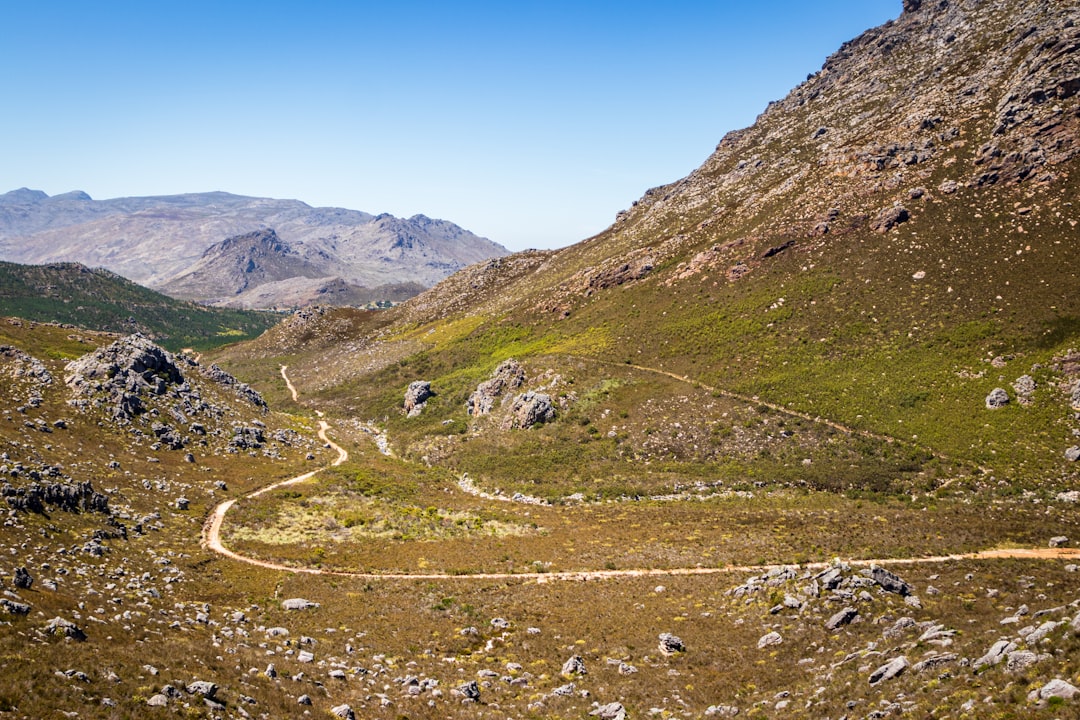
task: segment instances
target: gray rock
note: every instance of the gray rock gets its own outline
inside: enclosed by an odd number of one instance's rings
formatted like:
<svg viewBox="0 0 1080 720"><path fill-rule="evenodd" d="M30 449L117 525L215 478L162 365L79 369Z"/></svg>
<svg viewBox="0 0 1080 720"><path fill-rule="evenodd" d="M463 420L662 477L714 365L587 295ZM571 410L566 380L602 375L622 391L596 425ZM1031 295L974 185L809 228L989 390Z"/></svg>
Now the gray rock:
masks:
<svg viewBox="0 0 1080 720"><path fill-rule="evenodd" d="M1053 679L1048 682L1038 690L1038 695L1039 699L1047 700L1053 697L1057 697L1066 700L1072 700L1080 691L1069 682L1059 679Z"/></svg>
<svg viewBox="0 0 1080 720"><path fill-rule="evenodd" d="M312 706L312 700L310 696L306 694L297 697L297 704L304 706Z"/></svg>
<svg viewBox="0 0 1080 720"><path fill-rule="evenodd" d="M567 660L562 667L561 672L562 676L580 676L588 674L582 656L574 655Z"/></svg>
<svg viewBox="0 0 1080 720"><path fill-rule="evenodd" d="M848 624L858 616L858 610L852 607L846 607L836 613L827 620L825 624L826 629L832 631Z"/></svg>
<svg viewBox="0 0 1080 720"><path fill-rule="evenodd" d="M1080 412L1080 381L1077 381L1073 389L1070 400L1071 409Z"/></svg>
<svg viewBox="0 0 1080 720"><path fill-rule="evenodd" d="M1018 651L1009 652L1006 657L1006 669L1010 672L1019 672L1038 662L1039 657L1036 653L1028 651Z"/></svg>
<svg viewBox="0 0 1080 720"><path fill-rule="evenodd" d="M661 633L659 636L659 649L662 654L667 655L673 655L681 652L685 652L686 648L682 640L678 637L670 633Z"/></svg>
<svg viewBox="0 0 1080 720"><path fill-rule="evenodd" d="M724 717L736 717L740 712L739 708L735 706L725 705L714 705L708 707L703 714L707 717L713 717L717 716Z"/></svg>
<svg viewBox="0 0 1080 720"><path fill-rule="evenodd" d="M1006 658L1008 653L1015 651L1017 648L1016 644L1008 640L999 640L981 657L974 662L973 669L977 671L984 667L990 667L998 664Z"/></svg>
<svg viewBox="0 0 1080 720"><path fill-rule="evenodd" d="M617 702L614 702L602 705L589 712L589 716L595 716L603 720L626 720L627 714L623 705Z"/></svg>
<svg viewBox="0 0 1080 720"><path fill-rule="evenodd" d="M168 698L164 695L159 693L154 695L147 700L147 705L153 707L166 707L168 704Z"/></svg>
<svg viewBox="0 0 1080 720"><path fill-rule="evenodd" d="M910 213L904 206L897 205L882 210L871 223L871 229L883 233L902 223L907 222L910 218Z"/></svg>
<svg viewBox="0 0 1080 720"><path fill-rule="evenodd" d="M1030 396L1033 394L1037 386L1035 380L1029 375L1023 375L1015 380L1012 384L1014 390L1021 401L1030 400Z"/></svg>
<svg viewBox="0 0 1080 720"><path fill-rule="evenodd" d="M185 688L188 694L195 695L199 695L205 698L214 699L220 687L214 682L197 680L190 683Z"/></svg>
<svg viewBox="0 0 1080 720"><path fill-rule="evenodd" d="M14 586L19 589L30 589L34 581L32 576L29 573L26 567L20 567L15 570L13 581Z"/></svg>
<svg viewBox="0 0 1080 720"><path fill-rule="evenodd" d="M774 631L766 634L759 639L757 645L758 649L762 649L769 646L778 645L782 643L783 639L780 633Z"/></svg>
<svg viewBox="0 0 1080 720"><path fill-rule="evenodd" d="M1069 542L1069 538L1065 536L1055 536L1050 539L1048 545L1051 548L1057 548L1067 546Z"/></svg>
<svg viewBox="0 0 1080 720"><path fill-rule="evenodd" d="M912 670L917 673L923 672L925 670L933 670L943 665L951 663L956 661L958 657L956 653L947 653L943 654L939 654L927 657L912 666Z"/></svg>
<svg viewBox="0 0 1080 720"><path fill-rule="evenodd" d="M426 406L426 403L433 395L430 382L424 381L413 381L408 387L405 393L403 407L408 417L415 417L419 415Z"/></svg>
<svg viewBox="0 0 1080 720"><path fill-rule="evenodd" d="M474 680L458 686L456 689L459 694L467 700L478 701L480 697L480 689L478 683Z"/></svg>
<svg viewBox="0 0 1080 720"><path fill-rule="evenodd" d="M342 680L347 679L346 673L340 669L334 669L329 672L328 676L335 679Z"/></svg>
<svg viewBox="0 0 1080 720"><path fill-rule="evenodd" d="M347 704L343 704L330 709L331 714L343 720L357 720L354 712L350 705Z"/></svg>
<svg viewBox="0 0 1080 720"><path fill-rule="evenodd" d="M468 413L473 416L479 416L488 414L494 409L495 401L505 393L516 389L524 385L525 375L522 366L515 359L509 359L500 363L493 373L490 379L480 383L468 399L467 404Z"/></svg>
<svg viewBox="0 0 1080 720"><path fill-rule="evenodd" d="M74 623L59 617L55 617L46 624L45 629L47 633L56 636L71 638L78 641L86 641L86 634Z"/></svg>
<svg viewBox="0 0 1080 720"><path fill-rule="evenodd" d="M282 608L286 610L304 610L310 608L318 608L320 604L301 598L290 598L292 599L287 599L282 602Z"/></svg>
<svg viewBox="0 0 1080 720"><path fill-rule="evenodd" d="M1075 446L1075 445L1066 449L1064 453L1064 457L1071 462L1075 462L1080 461L1080 446Z"/></svg>
<svg viewBox="0 0 1080 720"><path fill-rule="evenodd" d="M314 661L314 655L309 651L300 651L297 656L297 661L303 663L310 663Z"/></svg>
<svg viewBox="0 0 1080 720"><path fill-rule="evenodd" d="M907 596L911 594L912 588L898 576L878 566L874 566L871 570L871 579L886 591L903 596Z"/></svg>
<svg viewBox="0 0 1080 720"><path fill-rule="evenodd" d="M910 663L906 657L902 656L893 659L878 668L870 675L869 682L872 685L892 679L900 675L909 667Z"/></svg>
<svg viewBox="0 0 1080 720"><path fill-rule="evenodd" d="M987 395L985 400L985 404L988 409L998 409L1006 405L1011 401L1008 394L1003 388L996 388Z"/></svg>
<svg viewBox="0 0 1080 720"><path fill-rule="evenodd" d="M4 598L0 598L0 609L2 609L9 614L22 615L26 615L31 611L32 607L28 604L11 600Z"/></svg>
<svg viewBox="0 0 1080 720"><path fill-rule="evenodd" d="M511 407L511 413L510 426L517 428L529 428L537 424L548 422L554 419L555 412L550 395L541 393L527 392L516 397Z"/></svg>

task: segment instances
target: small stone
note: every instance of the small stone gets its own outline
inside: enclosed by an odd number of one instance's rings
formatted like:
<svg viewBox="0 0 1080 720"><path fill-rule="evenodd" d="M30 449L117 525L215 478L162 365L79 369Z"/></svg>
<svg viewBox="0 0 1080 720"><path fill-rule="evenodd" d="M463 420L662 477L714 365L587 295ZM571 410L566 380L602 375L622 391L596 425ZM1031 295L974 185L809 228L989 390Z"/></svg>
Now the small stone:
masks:
<svg viewBox="0 0 1080 720"><path fill-rule="evenodd" d="M188 693L193 695L197 694L209 699L213 699L216 695L219 689L217 684L207 681L195 681L187 685L186 690Z"/></svg>
<svg viewBox="0 0 1080 720"><path fill-rule="evenodd" d="M1075 462L1080 461L1080 446L1075 446L1075 445L1066 449L1064 453L1064 457L1071 462Z"/></svg>
<svg viewBox="0 0 1080 720"><path fill-rule="evenodd" d="M1068 545L1069 541L1068 537L1064 536L1055 536L1049 539L1049 548L1056 548L1063 547Z"/></svg>
<svg viewBox="0 0 1080 720"><path fill-rule="evenodd" d="M147 705L154 707L164 707L168 705L168 699L165 695L161 694L155 694L147 700Z"/></svg>
<svg viewBox="0 0 1080 720"><path fill-rule="evenodd" d="M312 700L310 696L306 694L297 697L297 704L305 706L312 706Z"/></svg>

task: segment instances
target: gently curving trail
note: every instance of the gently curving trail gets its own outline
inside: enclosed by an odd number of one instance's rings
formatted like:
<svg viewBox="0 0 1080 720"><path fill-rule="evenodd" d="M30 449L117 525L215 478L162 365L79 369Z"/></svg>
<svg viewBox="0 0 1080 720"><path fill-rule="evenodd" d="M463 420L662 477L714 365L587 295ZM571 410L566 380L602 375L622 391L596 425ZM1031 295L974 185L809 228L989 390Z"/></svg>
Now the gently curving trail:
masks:
<svg viewBox="0 0 1080 720"><path fill-rule="evenodd" d="M202 542L203 547L230 559L267 569L285 572L373 580L513 580L543 583L558 581L586 581L618 578L714 575L732 573L760 573L775 569L794 566L808 570L822 570L832 566L833 562L816 562L800 564L769 564L708 567L541 572L452 574L446 573L388 573L326 570L319 568L287 565L245 556L228 549L222 543L221 530L226 514L238 499L258 497L279 488L306 481L320 472L321 468L261 488L238 498L229 499L215 506L204 523ZM878 565L883 566L916 565L968 560L1012 559L1039 560L1080 560L1080 548L1031 548L995 549L946 555L902 558L850 559L843 561L855 566ZM319 419L318 437L339 454L329 467L337 466L348 460L348 452L328 438L329 422ZM296 390L286 375L286 366L282 366L281 374L294 399L298 398ZM642 367L638 369L661 373L679 380L688 380L672 373L652 368Z"/></svg>

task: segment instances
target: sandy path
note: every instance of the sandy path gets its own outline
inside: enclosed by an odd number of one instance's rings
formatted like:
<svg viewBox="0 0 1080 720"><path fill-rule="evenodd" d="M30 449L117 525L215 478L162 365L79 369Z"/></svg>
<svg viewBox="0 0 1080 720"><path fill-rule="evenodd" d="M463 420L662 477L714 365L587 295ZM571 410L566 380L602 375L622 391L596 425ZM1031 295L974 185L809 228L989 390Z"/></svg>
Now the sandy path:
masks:
<svg viewBox="0 0 1080 720"><path fill-rule="evenodd" d="M659 577L724 574L729 573L760 573L789 565L778 564L656 569L637 569L547 572L450 574L442 573L378 573L323 570L319 568L286 565L244 556L226 548L221 541L221 528L228 510L237 502L235 498L223 502L214 507L203 526L202 546L232 560L284 572L375 580L459 580L464 579L533 581L539 583L558 581L583 581L633 577ZM1010 559L1043 560L1080 560L1080 548L1018 548L985 550L971 553L905 558L850 559L844 561L852 565L878 565L883 566L931 564L967 560ZM282 487L306 481L322 470L318 469L263 487L244 496L254 498ZM330 467L344 463L349 457L347 451L328 438L329 423L319 419L318 437L339 454ZM830 562L815 562L797 566L807 570L820 570L831 566ZM281 373L295 401L297 392L286 375L286 366L282 366ZM649 368L641 368L655 372L668 373Z"/></svg>
<svg viewBox="0 0 1080 720"><path fill-rule="evenodd" d="M281 365L280 373L287 387L291 394L292 399L294 402L298 402L298 392L286 373L287 365Z"/></svg>

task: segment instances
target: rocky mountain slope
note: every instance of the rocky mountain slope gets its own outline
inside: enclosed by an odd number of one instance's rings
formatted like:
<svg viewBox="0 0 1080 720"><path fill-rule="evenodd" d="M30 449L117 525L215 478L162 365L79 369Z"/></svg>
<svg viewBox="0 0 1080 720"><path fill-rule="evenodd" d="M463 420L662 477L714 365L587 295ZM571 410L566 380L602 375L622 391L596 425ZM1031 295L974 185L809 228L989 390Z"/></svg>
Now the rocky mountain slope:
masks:
<svg viewBox="0 0 1080 720"><path fill-rule="evenodd" d="M443 385L446 417L464 407L470 390L504 357L535 358L537 375L558 374L570 355L647 367L813 417L824 416L857 430L908 439L931 453L995 468L1015 482L1076 479L1078 470L1066 455L1080 428L1067 399L1077 379L1073 359L1080 340L1080 294L1076 158L1080 150L1080 10L1072 4L1033 2L907 2L902 16L847 43L791 94L767 108L752 127L726 135L703 165L682 181L650 190L603 233L564 250L518 254L470 267L380 319L343 354L331 345L320 358L320 389L330 398L336 383L373 389L349 406L380 414L415 379ZM1012 398L1003 412L986 412L983 400L997 388ZM419 435L435 427L414 422L401 430ZM266 346L282 347L284 327ZM622 431L608 422L601 433Z"/></svg>
<svg viewBox="0 0 1080 720"><path fill-rule="evenodd" d="M1080 709L1080 553L1080 319L1076 136L1077 8L1043 0L907 2L900 18L853 41L751 128L735 133L688 179L648 193L603 234L561 251L520 253L471 266L391 311L305 307L256 340L191 357L168 354L139 337L105 337L19 321L0 323L0 492L9 509L0 529L0 715L101 717L576 718L1070 718ZM230 556L200 545L210 518Z"/></svg>
<svg viewBox="0 0 1080 720"><path fill-rule="evenodd" d="M30 264L66 261L104 267L134 281L185 299L246 307L290 306L298 299L371 296L375 299L396 299L416 287L427 287L470 264L505 254L504 248L446 221L417 216L405 219L336 208L313 208L299 201L243 197L220 192L173 196L124 198L96 201L81 191L50 197L38 191L23 189L0 195L0 258ZM259 231L276 233L277 240L263 248L262 266L248 268L245 248L250 241L238 239ZM342 284L356 291L341 293ZM249 292L266 285L260 294Z"/></svg>

